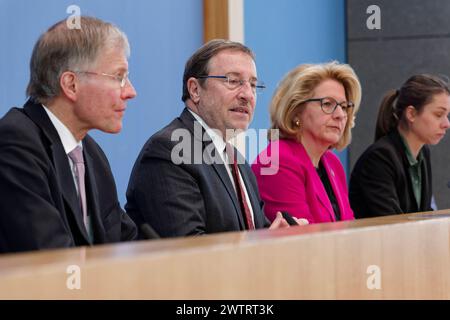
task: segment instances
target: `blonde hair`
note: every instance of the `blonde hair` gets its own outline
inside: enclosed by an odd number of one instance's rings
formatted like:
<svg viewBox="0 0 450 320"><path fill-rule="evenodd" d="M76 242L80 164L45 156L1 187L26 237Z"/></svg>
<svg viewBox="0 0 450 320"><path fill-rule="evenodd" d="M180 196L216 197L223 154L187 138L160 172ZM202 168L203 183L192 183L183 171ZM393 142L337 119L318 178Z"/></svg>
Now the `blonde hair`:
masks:
<svg viewBox="0 0 450 320"><path fill-rule="evenodd" d="M330 79L335 80L343 85L346 95L347 100L354 102L354 107L349 110L344 132L340 140L332 147L340 150L346 147L351 141L351 129L354 125L355 115L359 108L361 97L361 86L358 78L353 69L347 64L341 64L336 61L320 64L303 64L288 72L278 86L272 98L270 105L271 129L279 129L279 138L293 139L298 140L299 136L298 126L295 125L295 117L304 110L305 106L302 102L308 99L312 98L313 92L318 85L325 80ZM273 140L270 136L268 140Z"/></svg>

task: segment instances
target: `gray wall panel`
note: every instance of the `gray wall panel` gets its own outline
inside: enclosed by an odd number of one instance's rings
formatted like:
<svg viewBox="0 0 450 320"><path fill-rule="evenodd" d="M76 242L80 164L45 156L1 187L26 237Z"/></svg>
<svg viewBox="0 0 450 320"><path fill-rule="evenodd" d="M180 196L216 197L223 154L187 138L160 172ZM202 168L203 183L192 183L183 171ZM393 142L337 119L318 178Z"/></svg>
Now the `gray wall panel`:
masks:
<svg viewBox="0 0 450 320"><path fill-rule="evenodd" d="M375 1L371 0L347 0L347 11L348 39L384 37L400 37L404 36L408 37L417 36L442 36L450 34L450 26L449 22L450 12L449 0L379 0ZM366 20L370 15L366 13L367 8L374 4L381 8L381 30L369 30L366 26Z"/></svg>
<svg viewBox="0 0 450 320"><path fill-rule="evenodd" d="M353 130L353 139L349 149L350 170L364 150L373 142L376 118L379 104L385 92L390 89L399 87L409 76L419 73L430 73L450 75L450 1L442 0L420 1L412 0L376 1L381 8L382 30L368 30L366 26L366 7L375 2L362 0L347 0L347 7L348 26L347 35L347 49L348 61L353 67L360 78L363 90L363 98L360 110L356 119L356 126ZM447 186L450 180L450 132L437 146L432 147L433 185L437 204L440 209L450 207L450 190Z"/></svg>

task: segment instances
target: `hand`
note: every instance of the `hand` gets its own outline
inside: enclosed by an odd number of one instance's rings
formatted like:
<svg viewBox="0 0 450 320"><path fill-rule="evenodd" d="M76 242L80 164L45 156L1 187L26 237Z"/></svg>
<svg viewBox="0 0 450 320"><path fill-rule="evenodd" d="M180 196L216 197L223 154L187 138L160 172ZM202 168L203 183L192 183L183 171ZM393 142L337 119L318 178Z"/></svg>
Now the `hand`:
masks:
<svg viewBox="0 0 450 320"><path fill-rule="evenodd" d="M282 212L277 212L276 218L275 219L270 226L269 229L273 229L286 228L290 227L288 223L283 217L281 213ZM298 218L293 217L299 225L305 225L309 224L308 219Z"/></svg>
<svg viewBox="0 0 450 320"><path fill-rule="evenodd" d="M303 218L299 218L293 217L299 225L308 225L309 223L309 221L308 220Z"/></svg>
<svg viewBox="0 0 450 320"><path fill-rule="evenodd" d="M270 226L269 229L275 229L284 228L288 228L289 226L288 222L284 219L281 213L281 212L278 211L276 215L276 217Z"/></svg>

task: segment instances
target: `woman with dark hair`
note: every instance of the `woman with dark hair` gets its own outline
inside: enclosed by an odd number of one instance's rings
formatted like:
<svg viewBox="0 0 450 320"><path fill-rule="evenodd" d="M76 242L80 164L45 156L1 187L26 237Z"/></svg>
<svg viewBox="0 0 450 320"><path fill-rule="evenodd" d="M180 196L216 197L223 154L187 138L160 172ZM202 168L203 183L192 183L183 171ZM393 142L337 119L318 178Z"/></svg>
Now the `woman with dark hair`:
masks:
<svg viewBox="0 0 450 320"><path fill-rule="evenodd" d="M375 141L361 156L356 163L351 175L349 192L350 202L356 218L361 218L432 210L431 206L432 190L432 180L429 149L427 145L435 145L443 138L450 125L448 117L450 109L450 90L447 82L436 76L423 74L413 76L407 80L399 90L392 90L387 93L381 103L376 126Z"/></svg>

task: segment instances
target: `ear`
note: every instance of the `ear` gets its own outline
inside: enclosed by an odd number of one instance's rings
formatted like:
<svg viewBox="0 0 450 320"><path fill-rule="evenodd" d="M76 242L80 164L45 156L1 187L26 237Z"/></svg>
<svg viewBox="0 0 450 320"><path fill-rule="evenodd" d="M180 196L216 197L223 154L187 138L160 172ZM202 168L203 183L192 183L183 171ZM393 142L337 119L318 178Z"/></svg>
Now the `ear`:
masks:
<svg viewBox="0 0 450 320"><path fill-rule="evenodd" d="M201 89L197 78L192 77L188 79L187 84L187 88L190 95L191 100L196 104L199 102L200 98L200 94L199 90Z"/></svg>
<svg viewBox="0 0 450 320"><path fill-rule="evenodd" d="M409 123L413 123L415 120L417 114L417 110L411 105L405 109L405 114L406 118Z"/></svg>
<svg viewBox="0 0 450 320"><path fill-rule="evenodd" d="M66 71L61 75L60 80L61 93L65 96L70 100L75 102L77 98L77 94L79 90L79 86L77 78L75 74L76 73L74 73L70 71Z"/></svg>
<svg viewBox="0 0 450 320"><path fill-rule="evenodd" d="M304 112L304 108L298 110L297 111L293 119L294 119L294 124L297 120L300 124L302 124L304 116L303 117Z"/></svg>

